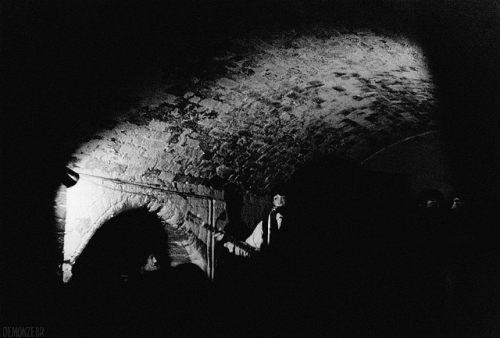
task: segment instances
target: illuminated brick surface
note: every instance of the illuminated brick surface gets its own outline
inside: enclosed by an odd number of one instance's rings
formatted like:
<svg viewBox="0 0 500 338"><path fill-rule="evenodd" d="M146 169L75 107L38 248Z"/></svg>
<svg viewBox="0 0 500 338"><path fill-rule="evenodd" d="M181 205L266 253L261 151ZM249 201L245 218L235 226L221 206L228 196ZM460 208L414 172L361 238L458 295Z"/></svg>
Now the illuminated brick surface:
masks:
<svg viewBox="0 0 500 338"><path fill-rule="evenodd" d="M201 65L189 77L182 73L163 73L163 80L152 83L132 108L123 110L116 120L79 148L74 154L76 167L97 174L168 186L176 182L208 187L216 180L233 183L245 191L259 194L266 193L276 182L287 179L301 163L318 156L332 154L357 160L362 160L385 146L421 132L435 129L436 121L431 117L435 105L434 87L421 52L409 39L366 31L350 32L317 27L306 30L280 33L265 37L254 34L233 41L229 47Z"/></svg>

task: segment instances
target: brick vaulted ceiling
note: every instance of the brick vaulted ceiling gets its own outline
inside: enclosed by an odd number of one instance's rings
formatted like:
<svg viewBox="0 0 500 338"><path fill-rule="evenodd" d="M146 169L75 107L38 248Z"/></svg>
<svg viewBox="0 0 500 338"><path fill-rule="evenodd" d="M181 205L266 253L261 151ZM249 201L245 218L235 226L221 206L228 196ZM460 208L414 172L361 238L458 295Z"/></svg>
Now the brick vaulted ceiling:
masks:
<svg viewBox="0 0 500 338"><path fill-rule="evenodd" d="M115 101L115 117L105 120L103 128L81 140L71 164L87 173L165 185L174 182L207 185L233 183L245 191L264 194L277 183L288 179L298 166L311 159L327 155L333 155L360 161L390 144L422 132L435 129L437 124L433 114L435 103L434 86L421 48L404 36L365 29L351 30L320 25L314 25L305 28L262 33L254 32L233 39L222 49L202 61L197 54L190 54L186 61L190 69L188 76L185 69L150 67L137 95L124 106L122 101Z"/></svg>
<svg viewBox="0 0 500 338"><path fill-rule="evenodd" d="M430 0L332 1L289 0L239 4L228 1L123 3L103 2L72 4L31 4L27 2L7 3L4 10L12 20L4 20L3 46L9 51L5 77L8 81L7 107L14 113L5 115L5 135L12 146L5 149L22 176L29 176L32 162L49 177L68 164L86 171L157 183L179 182L206 185L234 183L244 190L264 192L279 180L285 180L301 164L315 157L331 154L360 161L383 147L421 132L443 128L461 152L450 157L465 182L491 186L484 177L495 177L494 168L485 167L488 175L475 174L477 161L495 161L497 141L491 142L488 135L495 135L498 77L496 64L498 9L495 1L436 4Z"/></svg>
<svg viewBox="0 0 500 338"><path fill-rule="evenodd" d="M500 11L496 0L437 1L433 0L343 0L157 1L80 1L5 1L1 2L2 114L0 127L2 166L2 267L9 267L1 284L13 301L1 307L16 321L28 310L34 318L46 310L53 278L52 267L61 262L54 237L54 195L61 181L57 173L69 163L90 171L130 175L130 179L176 181L209 184L219 179L233 181L250 190L268 189L279 173L286 177L302 162L330 151L359 161L385 145L436 127L446 131L454 174L478 191L477 198L493 207L488 214L498 223L500 148L499 127L500 49ZM402 31L402 36L373 29L380 26L389 32Z"/></svg>

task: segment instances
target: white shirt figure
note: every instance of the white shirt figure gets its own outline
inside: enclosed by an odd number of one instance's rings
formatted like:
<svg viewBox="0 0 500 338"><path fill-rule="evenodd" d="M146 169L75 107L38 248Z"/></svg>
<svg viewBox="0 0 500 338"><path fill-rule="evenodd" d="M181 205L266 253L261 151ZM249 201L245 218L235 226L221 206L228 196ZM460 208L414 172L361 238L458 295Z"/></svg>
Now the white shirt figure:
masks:
<svg viewBox="0 0 500 338"><path fill-rule="evenodd" d="M263 221L260 221L257 225L252 233L245 241L249 245L258 250L260 249L263 242ZM223 245L231 251L229 252L233 252L237 255L246 255L248 254L233 244L234 243L227 242ZM285 196L277 194L273 199L273 210L277 208L285 205ZM283 216L280 212L275 214L278 230L279 230L282 224ZM271 221L269 218L267 223L268 227L268 232L267 230L268 237L267 242L269 243L271 231L270 227L271 225ZM271 211L268 216L270 218L273 214Z"/></svg>
<svg viewBox="0 0 500 338"><path fill-rule="evenodd" d="M263 242L263 221L260 221L257 225L252 234L247 238L245 242L257 249L261 249L260 248ZM280 213L276 213L276 219L278 227L278 231L280 229L283 217L284 216ZM268 227L268 231L267 232L268 236L267 241L269 244L271 233L271 220L269 219L267 223ZM271 212L268 217L270 218L272 214Z"/></svg>

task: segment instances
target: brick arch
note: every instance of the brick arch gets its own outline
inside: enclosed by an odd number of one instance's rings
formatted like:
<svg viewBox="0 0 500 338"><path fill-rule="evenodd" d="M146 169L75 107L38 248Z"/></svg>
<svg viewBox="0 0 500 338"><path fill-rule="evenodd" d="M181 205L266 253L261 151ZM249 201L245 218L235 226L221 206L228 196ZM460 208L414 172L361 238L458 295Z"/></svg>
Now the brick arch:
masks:
<svg viewBox="0 0 500 338"><path fill-rule="evenodd" d="M70 281L72 267L76 264L78 258L99 228L118 214L128 210L143 208L157 215L163 224L165 232L169 235L175 232L177 236L169 241L169 249L172 254L170 258L173 266L188 262L195 264L208 273L210 256L208 251L210 243L209 233L199 226L201 222L211 223L210 214L215 212L222 213L223 203L215 202L214 197L221 198L215 194L205 196L192 194L180 191L168 191L155 189L142 186L125 185L105 178L82 175L78 183L66 192L66 213L63 251L64 255L63 272L63 281ZM189 215L198 215L199 220L187 219Z"/></svg>
<svg viewBox="0 0 500 338"><path fill-rule="evenodd" d="M141 267L145 266L148 255L154 253L160 268L167 267L170 263L168 251L168 240L165 227L158 214L144 207L121 211L102 224L85 246L72 270L74 276L71 278L81 280L107 277L116 278L120 275L127 275L139 273Z"/></svg>

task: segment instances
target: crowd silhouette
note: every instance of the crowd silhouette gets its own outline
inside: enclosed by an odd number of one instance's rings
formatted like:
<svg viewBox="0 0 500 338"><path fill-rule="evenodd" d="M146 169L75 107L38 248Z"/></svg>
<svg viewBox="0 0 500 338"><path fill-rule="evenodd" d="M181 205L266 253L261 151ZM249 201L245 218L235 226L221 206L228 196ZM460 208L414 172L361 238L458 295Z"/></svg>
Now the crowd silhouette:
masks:
<svg viewBox="0 0 500 338"><path fill-rule="evenodd" d="M478 297L485 297L485 291L475 286L481 276L474 274L474 263L487 251L482 250L473 204L463 193L455 192L447 200L439 190L428 189L413 197L405 176L368 171L354 164L336 159L321 159L304 166L284 187L287 197L287 206L279 241L268 247L257 257L238 257L218 249L219 258L215 281L210 281L203 271L194 264L183 264L171 268L165 231L159 217L145 209L130 210L117 215L98 230L74 267L73 278L59 294L60 328L62 334L89 336L163 336L174 333L178 336L250 336L259 335L276 337L301 335L328 336L335 334L349 336L402 336L411 337L460 335L465 332L476 332L481 322L475 320L487 310L480 310ZM243 224L242 218L229 218L228 229L243 240L249 231L237 231ZM234 190L230 196L228 215L238 215L241 197Z"/></svg>

